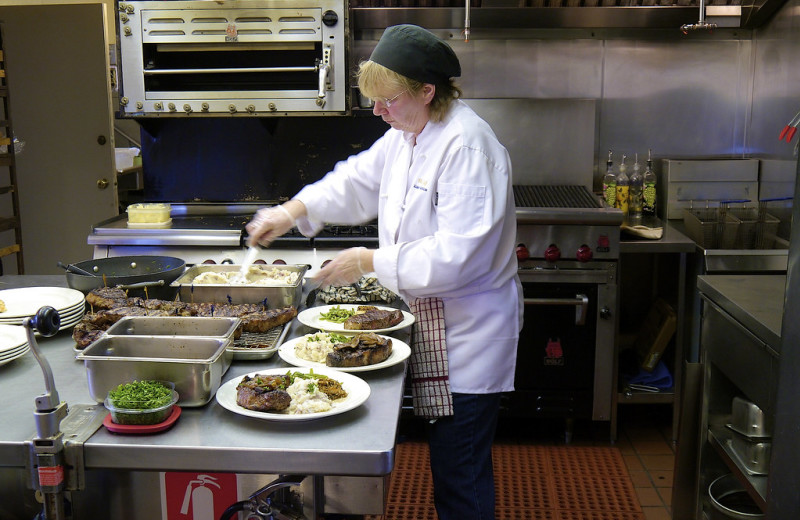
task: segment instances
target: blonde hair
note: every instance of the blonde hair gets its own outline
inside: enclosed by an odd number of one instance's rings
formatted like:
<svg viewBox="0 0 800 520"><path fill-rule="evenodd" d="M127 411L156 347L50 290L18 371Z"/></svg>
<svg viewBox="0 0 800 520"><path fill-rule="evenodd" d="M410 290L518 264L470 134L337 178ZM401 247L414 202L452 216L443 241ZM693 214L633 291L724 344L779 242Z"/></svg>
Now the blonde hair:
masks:
<svg viewBox="0 0 800 520"><path fill-rule="evenodd" d="M377 97L378 93L389 89L399 91L407 91L413 95L418 95L425 84L397 73L375 62L367 61L361 61L356 75L360 92L370 98ZM437 123L442 120L449 109L452 102L463 95L461 90L451 78L447 84L437 84L434 96L430 104L430 120Z"/></svg>

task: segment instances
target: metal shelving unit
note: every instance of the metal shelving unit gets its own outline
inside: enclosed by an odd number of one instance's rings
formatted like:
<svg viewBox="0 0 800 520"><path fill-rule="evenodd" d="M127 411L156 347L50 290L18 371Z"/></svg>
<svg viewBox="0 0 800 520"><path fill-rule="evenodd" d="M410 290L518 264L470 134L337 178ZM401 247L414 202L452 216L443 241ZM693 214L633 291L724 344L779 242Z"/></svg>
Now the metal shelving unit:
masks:
<svg viewBox="0 0 800 520"><path fill-rule="evenodd" d="M0 233L13 231L13 239L12 243L0 247L0 259L11 254L16 254L17 274L24 274L24 268L22 244L22 236L14 144L11 118L9 90L2 36L2 27L0 27L0 108L1 112L0 117L0 167L3 171L0 177L0 195L9 195L11 199L11 214L0 215ZM0 276L3 274L3 266L0 260ZM7 244L8 240L0 243Z"/></svg>

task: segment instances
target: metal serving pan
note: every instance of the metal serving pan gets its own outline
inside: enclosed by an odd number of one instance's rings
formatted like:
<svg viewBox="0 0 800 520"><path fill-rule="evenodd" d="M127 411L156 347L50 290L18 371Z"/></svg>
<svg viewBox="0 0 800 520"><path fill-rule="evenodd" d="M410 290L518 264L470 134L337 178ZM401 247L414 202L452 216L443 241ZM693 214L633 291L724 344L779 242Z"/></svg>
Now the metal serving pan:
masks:
<svg viewBox="0 0 800 520"><path fill-rule="evenodd" d="M84 362L87 371L89 391L92 398L99 403L103 402L109 391L120 384L134 380L153 379L173 382L179 395L178 404L185 407L203 406L211 400L220 386L221 378L231 365L233 354L227 348L232 341L228 338L210 338L179 336L103 336L77 355L76 359Z"/></svg>
<svg viewBox="0 0 800 520"><path fill-rule="evenodd" d="M302 286L304 274L308 269L308 265L265 265L253 264L264 269L276 268L298 273L297 281L290 285L276 283L272 285L207 284L194 284L193 280L202 273L209 272L226 273L239 271L242 266L234 264L203 264L190 267L170 285L178 288L178 294L182 302L222 302L234 304L247 303L266 303L268 308L273 309L291 306L299 307L302 295Z"/></svg>
<svg viewBox="0 0 800 520"><path fill-rule="evenodd" d="M121 319L106 331L105 336L190 336L231 338L241 321L238 317L188 317L128 316Z"/></svg>
<svg viewBox="0 0 800 520"><path fill-rule="evenodd" d="M771 437L771 432L766 423L765 416L762 410L754 403L737 396L732 399L732 408L731 421L727 426L734 431L751 439L762 439Z"/></svg>

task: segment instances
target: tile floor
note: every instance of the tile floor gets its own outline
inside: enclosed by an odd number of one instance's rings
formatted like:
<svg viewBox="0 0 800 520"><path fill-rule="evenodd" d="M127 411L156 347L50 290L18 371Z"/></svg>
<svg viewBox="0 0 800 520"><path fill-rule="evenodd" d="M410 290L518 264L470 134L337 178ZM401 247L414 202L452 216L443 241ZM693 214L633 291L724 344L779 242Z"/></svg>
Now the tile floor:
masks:
<svg viewBox="0 0 800 520"><path fill-rule="evenodd" d="M624 460L644 515L644 520L670 520L675 450L672 440L672 408L664 405L627 405L619 408L618 439L613 445L617 446ZM497 441L503 443L560 445L565 443L564 421L554 420L518 421L503 419L498 428ZM612 445L609 440L608 423L575 423L570 444L577 446L603 446ZM400 439L418 440L424 438L418 423L414 419L406 423L401 422Z"/></svg>

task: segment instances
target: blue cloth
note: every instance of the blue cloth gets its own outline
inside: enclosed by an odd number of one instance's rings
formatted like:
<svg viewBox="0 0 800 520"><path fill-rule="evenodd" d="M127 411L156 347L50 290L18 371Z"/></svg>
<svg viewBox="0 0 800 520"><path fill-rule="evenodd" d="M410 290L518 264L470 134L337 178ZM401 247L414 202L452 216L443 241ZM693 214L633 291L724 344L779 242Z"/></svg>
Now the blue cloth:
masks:
<svg viewBox="0 0 800 520"><path fill-rule="evenodd" d="M637 384L655 387L661 390L665 390L673 387L673 378L663 360L660 360L652 372L648 372L642 369L636 374L631 376L627 375L625 376L629 384Z"/></svg>
<svg viewBox="0 0 800 520"><path fill-rule="evenodd" d="M500 404L500 394L473 394L453 393L453 416L439 418L427 426L430 451L430 462L434 485L434 501L439 520L495 520L495 495L491 448L495 434Z"/></svg>

